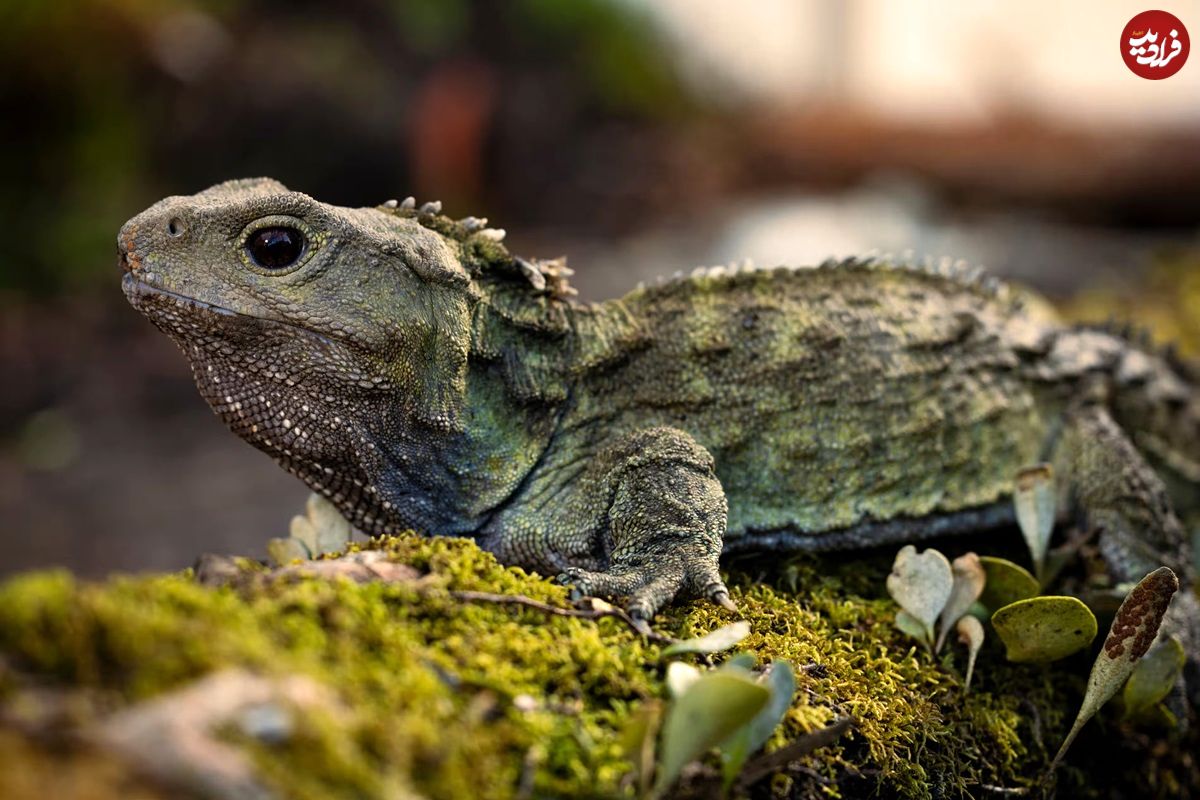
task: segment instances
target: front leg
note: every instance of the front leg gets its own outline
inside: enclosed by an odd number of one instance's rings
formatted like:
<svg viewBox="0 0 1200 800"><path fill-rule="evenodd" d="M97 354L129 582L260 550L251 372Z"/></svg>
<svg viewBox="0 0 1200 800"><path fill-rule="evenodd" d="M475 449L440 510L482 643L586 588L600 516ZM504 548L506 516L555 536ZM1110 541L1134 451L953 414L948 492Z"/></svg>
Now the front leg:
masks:
<svg viewBox="0 0 1200 800"><path fill-rule="evenodd" d="M592 507L595 570L566 565L559 578L586 595L624 598L626 611L635 619L645 621L677 597L705 597L730 610L736 610L717 569L728 517L725 494L716 476L712 456L682 430L658 426L628 434L606 447L589 467L580 502Z"/></svg>

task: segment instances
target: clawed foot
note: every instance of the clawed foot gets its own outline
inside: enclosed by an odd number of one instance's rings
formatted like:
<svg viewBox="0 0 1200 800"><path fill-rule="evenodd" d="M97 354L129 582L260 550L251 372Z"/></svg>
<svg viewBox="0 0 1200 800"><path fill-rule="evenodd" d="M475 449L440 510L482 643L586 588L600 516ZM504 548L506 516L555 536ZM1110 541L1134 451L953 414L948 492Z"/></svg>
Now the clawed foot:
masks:
<svg viewBox="0 0 1200 800"><path fill-rule="evenodd" d="M637 628L644 633L648 631L648 621L663 608L677 598L703 597L733 613L738 611L714 563L703 557L681 559L676 554L674 559L664 558L647 559L645 563L622 563L615 561L607 571L594 571L571 567L565 569L557 578L558 582L572 587L572 598L594 596L609 600L621 599L625 610L634 621Z"/></svg>

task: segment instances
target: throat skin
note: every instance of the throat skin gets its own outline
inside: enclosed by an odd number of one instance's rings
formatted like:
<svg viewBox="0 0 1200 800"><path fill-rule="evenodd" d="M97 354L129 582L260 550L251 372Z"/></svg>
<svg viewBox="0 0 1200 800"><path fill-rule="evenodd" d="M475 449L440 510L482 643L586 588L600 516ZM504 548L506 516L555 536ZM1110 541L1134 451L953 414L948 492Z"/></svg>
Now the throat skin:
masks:
<svg viewBox="0 0 1200 800"><path fill-rule="evenodd" d="M394 534L410 530L428 534L475 537L495 513L510 501L547 448L560 415L558 404L521 404L506 395L502 380L483 364L468 375L465 408L458 425L450 429L434 426L386 396L354 409L325 409L317 415L345 427L347 446L320 463L294 458L274 443L252 442L315 490L329 497L357 528L371 535Z"/></svg>
<svg viewBox="0 0 1200 800"><path fill-rule="evenodd" d="M199 393L230 430L331 501L355 527L372 536L413 530L428 534L475 536L514 494L546 450L561 414L562 402L530 401L513 397L495 363L471 360L460 395L448 399L457 412L449 420L427 414L428 407L393 383L365 386L345 382L301 378L317 360L326 374L343 359L336 341L281 323L203 306L181 297L131 286L130 296L187 355Z"/></svg>

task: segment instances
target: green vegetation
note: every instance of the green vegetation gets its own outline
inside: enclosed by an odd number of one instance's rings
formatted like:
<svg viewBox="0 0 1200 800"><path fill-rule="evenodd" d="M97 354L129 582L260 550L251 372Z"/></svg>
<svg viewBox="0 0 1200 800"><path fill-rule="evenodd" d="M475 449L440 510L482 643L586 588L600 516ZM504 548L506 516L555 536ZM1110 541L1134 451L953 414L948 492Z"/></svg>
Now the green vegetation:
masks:
<svg viewBox="0 0 1200 800"><path fill-rule="evenodd" d="M399 787L426 797L513 797L525 780L536 796L632 796L636 790L622 739L647 703L667 700L663 646L642 640L617 619L588 620L551 616L537 609L455 600L452 590L515 594L566 607L566 590L538 577L501 566L466 540L402 537L385 542L391 559L413 566L423 577L395 583L356 583L290 576L266 580L250 561L233 588L206 589L186 574L114 578L103 584L82 584L63 572L32 573L0 585L0 710L29 709L31 685L70 690L73 725L186 684L217 668L238 665L268 675L305 675L333 689L344 707L338 714L307 713L287 741L271 744L241 738L267 782L298 798L394 796ZM967 696L961 691L961 653L932 660L893 628L895 608L882 589L890 558L867 561L800 560L788 565L777 582L759 583L756 571L732 571L729 585L752 630L738 646L763 664L782 659L794 666L798 690L791 708L766 745L770 751L845 714L857 721L854 730L804 760L805 772L776 775L755 786L755 796L856 796L864 792L913 798L979 794L979 785L1030 786L1066 732L1064 713L1078 704L1086 671L1069 659L1061 669L1010 665L994 651ZM95 757L36 748L22 737L0 736L0 760L47 769L38 759L58 759L57 770L100 768ZM1195 779L1170 755L1132 764L1127 753L1118 772L1123 780L1161 791ZM730 622L728 613L701 603L673 608L657 628L677 638L702 635ZM1082 785L1092 780L1067 766L1063 779ZM710 754L708 763L719 787L719 762ZM1094 744L1086 730L1078 750Z"/></svg>

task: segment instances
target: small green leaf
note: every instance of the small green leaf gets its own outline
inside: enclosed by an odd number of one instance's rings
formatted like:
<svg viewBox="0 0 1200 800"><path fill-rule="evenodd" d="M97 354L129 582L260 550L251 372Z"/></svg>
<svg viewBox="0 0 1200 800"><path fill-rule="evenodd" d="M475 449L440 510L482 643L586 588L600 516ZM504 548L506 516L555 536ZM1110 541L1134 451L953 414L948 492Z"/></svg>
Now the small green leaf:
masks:
<svg viewBox="0 0 1200 800"><path fill-rule="evenodd" d="M943 554L932 548L918 554L914 546L908 545L901 549L897 555L886 583L889 593L904 611L920 622L925 632L924 640L931 643L933 639L933 624L946 604L953 586L953 574L950 563Z"/></svg>
<svg viewBox="0 0 1200 800"><path fill-rule="evenodd" d="M350 524L331 502L316 492L310 494L306 504L306 516L315 532L315 546L311 548L315 556L344 551L350 540L352 531Z"/></svg>
<svg viewBox="0 0 1200 800"><path fill-rule="evenodd" d="M745 652L739 652L731 656L721 663L719 669L738 669L744 671L752 670L758 662L757 658L753 653Z"/></svg>
<svg viewBox="0 0 1200 800"><path fill-rule="evenodd" d="M1161 567L1143 578L1126 598L1118 610L1102 649L1093 665L1084 699L1075 721L1049 768L1057 765L1082 727L1120 688L1133 672L1135 663L1148 651L1156 636L1171 599L1180 586L1175 572L1166 567Z"/></svg>
<svg viewBox="0 0 1200 800"><path fill-rule="evenodd" d="M307 516L296 515L291 519L289 527L289 537L301 543L310 555L305 558L310 558L318 553L317 549L317 540L318 536L315 528Z"/></svg>
<svg viewBox="0 0 1200 800"><path fill-rule="evenodd" d="M632 714L622 730L620 739L623 751L633 764L639 790L639 796L647 796L651 788L654 769L654 759L658 734L662 724L663 714L662 702L651 700L645 703Z"/></svg>
<svg viewBox="0 0 1200 800"><path fill-rule="evenodd" d="M976 616L964 615L958 620L956 627L959 641L968 647L968 664L964 681L964 693L969 691L977 656L984 640L985 632L982 624Z"/></svg>
<svg viewBox="0 0 1200 800"><path fill-rule="evenodd" d="M267 552L270 559L276 566L284 566L296 560L309 560L311 555L304 542L294 537L268 539Z"/></svg>
<svg viewBox="0 0 1200 800"><path fill-rule="evenodd" d="M1164 699L1176 683L1186 661L1186 653L1181 643L1173 637L1161 636L1155 642L1145 656L1138 661L1124 687L1122 696L1126 717L1134 717L1143 713Z"/></svg>
<svg viewBox="0 0 1200 800"><path fill-rule="evenodd" d="M1040 586L1036 578L1025 569L1011 561L1001 558L982 555L979 560L986 574L985 586L979 600L992 612L1017 601L1037 596L1040 590Z"/></svg>
<svg viewBox="0 0 1200 800"><path fill-rule="evenodd" d="M916 639L927 647L931 647L932 643L927 637L926 625L903 609L897 613L895 620L894 626L903 633Z"/></svg>
<svg viewBox="0 0 1200 800"><path fill-rule="evenodd" d="M973 616L982 623L990 622L991 613L985 605L979 601L975 601L968 609L967 614Z"/></svg>
<svg viewBox="0 0 1200 800"><path fill-rule="evenodd" d="M678 642L669 646L662 651L663 657L685 653L715 653L732 647L746 637L750 631L750 624L744 620L736 622L723 626L703 636Z"/></svg>
<svg viewBox="0 0 1200 800"><path fill-rule="evenodd" d="M961 617L967 612L983 591L986 575L977 554L970 552L952 561L953 583L951 593L940 615L939 634L934 649L935 653L940 650L950 630Z"/></svg>
<svg viewBox="0 0 1200 800"><path fill-rule="evenodd" d="M1055 520L1057 501L1052 467L1047 463L1020 470L1016 475L1013 499L1017 520L1032 557L1036 576L1043 577L1046 554Z"/></svg>
<svg viewBox="0 0 1200 800"><path fill-rule="evenodd" d="M724 785L727 792L739 774L747 758L764 746L790 708L796 685L793 671L788 661L772 661L768 672L756 682L767 687L770 692L770 699L760 712L748 723L740 728L727 740L721 744Z"/></svg>
<svg viewBox="0 0 1200 800"><path fill-rule="evenodd" d="M1022 600L999 609L992 617L992 624L1006 647L1008 660L1015 662L1049 662L1063 658L1087 646L1097 635L1097 622L1092 612L1078 598L1061 596L1045 596Z"/></svg>
<svg viewBox="0 0 1200 800"><path fill-rule="evenodd" d="M757 715L768 702L771 693L767 688L731 670L717 670L706 673L688 687L684 693L673 702L667 712L663 727L660 762L653 795L659 796L675 782L684 766L727 738Z"/></svg>

